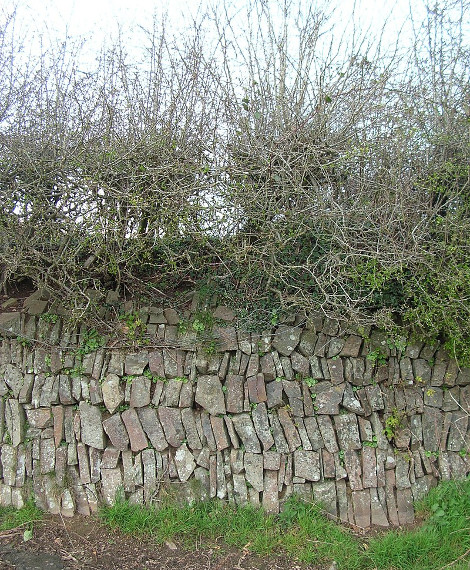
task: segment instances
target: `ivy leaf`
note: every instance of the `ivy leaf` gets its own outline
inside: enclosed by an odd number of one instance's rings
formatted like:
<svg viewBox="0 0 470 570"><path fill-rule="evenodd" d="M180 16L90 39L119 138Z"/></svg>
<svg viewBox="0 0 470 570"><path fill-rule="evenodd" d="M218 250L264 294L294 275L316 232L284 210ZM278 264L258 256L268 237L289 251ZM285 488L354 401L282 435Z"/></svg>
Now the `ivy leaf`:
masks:
<svg viewBox="0 0 470 570"><path fill-rule="evenodd" d="M23 534L23 541L26 542L32 539L33 535L33 533L32 529L25 529L25 530Z"/></svg>

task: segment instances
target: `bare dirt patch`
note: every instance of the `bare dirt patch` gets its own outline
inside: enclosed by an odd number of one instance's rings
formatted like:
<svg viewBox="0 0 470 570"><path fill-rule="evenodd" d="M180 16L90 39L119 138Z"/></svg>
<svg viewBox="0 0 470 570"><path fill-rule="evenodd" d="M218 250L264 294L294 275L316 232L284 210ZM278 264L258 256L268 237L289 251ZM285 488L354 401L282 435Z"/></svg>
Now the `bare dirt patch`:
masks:
<svg viewBox="0 0 470 570"><path fill-rule="evenodd" d="M214 543L196 542L190 550L177 543L170 542L166 545L157 545L150 539L128 536L118 531L110 530L102 525L96 518L76 516L70 519L47 515L44 520L35 524L32 539L27 542L23 541L23 528L0 533L0 570L47 570L77 569L96 570L115 570L121 568L128 570L224 570L228 569L245 570L320 570L320 566L306 566L281 556L271 556L263 558L250 553L248 549L240 550L223 545L223 537Z"/></svg>

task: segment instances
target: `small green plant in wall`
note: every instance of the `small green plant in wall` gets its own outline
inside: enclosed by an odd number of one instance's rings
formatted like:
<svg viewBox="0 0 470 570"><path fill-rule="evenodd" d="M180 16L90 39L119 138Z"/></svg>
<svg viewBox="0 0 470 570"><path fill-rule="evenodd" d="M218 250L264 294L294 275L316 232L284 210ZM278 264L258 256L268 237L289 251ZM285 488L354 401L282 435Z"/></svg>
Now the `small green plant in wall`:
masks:
<svg viewBox="0 0 470 570"><path fill-rule="evenodd" d="M398 411L397 408L394 408L391 414L386 418L385 423L384 433L388 440L390 441L395 438L396 434L398 430L402 425L403 421L403 413Z"/></svg>
<svg viewBox="0 0 470 570"><path fill-rule="evenodd" d="M387 364L387 356L382 352L380 348L378 348L368 353L367 357L366 355L367 360L368 360L379 366L382 366Z"/></svg>

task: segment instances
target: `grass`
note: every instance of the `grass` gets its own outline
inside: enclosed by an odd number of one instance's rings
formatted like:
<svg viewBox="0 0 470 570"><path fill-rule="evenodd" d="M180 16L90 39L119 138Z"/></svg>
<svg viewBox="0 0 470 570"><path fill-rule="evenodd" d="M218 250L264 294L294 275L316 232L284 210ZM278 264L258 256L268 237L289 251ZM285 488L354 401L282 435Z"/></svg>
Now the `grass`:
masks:
<svg viewBox="0 0 470 570"><path fill-rule="evenodd" d="M181 506L173 502L167 502L158 507L145 507L120 500L114 506L103 508L100 514L103 521L112 528L118 528L126 533L150 536L158 543L176 539L188 545L202 538L210 540L221 539L227 544L239 548L246 548L260 555L285 553L302 562L314 564L325 564L335 560L339 569L364 570L437 570L448 566L454 570L468 569L470 557L470 479L459 482L444 482L430 492L417 507L426 518L420 527L410 531L389 531L377 537L368 539L356 537L348 530L325 518L318 505L306 503L294 497L287 502L283 511L279 516L266 515L262 510L250 506L238 507L217 501Z"/></svg>
<svg viewBox="0 0 470 570"><path fill-rule="evenodd" d="M35 506L35 505L32 501L28 501L23 508L17 510L12 507L0 507L0 532L20 527L24 527L28 531L32 530L33 523L43 519L43 512Z"/></svg>

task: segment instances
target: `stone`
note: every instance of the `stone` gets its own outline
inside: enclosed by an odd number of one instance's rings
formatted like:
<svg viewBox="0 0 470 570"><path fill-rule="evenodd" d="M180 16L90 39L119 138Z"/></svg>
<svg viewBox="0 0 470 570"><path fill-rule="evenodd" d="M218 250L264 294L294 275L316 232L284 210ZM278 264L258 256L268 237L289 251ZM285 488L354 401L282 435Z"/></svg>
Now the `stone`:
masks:
<svg viewBox="0 0 470 570"><path fill-rule="evenodd" d="M252 411L252 418L253 422L257 435L263 446L264 453L274 445L274 439L271 433L267 411L266 403L260 403Z"/></svg>
<svg viewBox="0 0 470 570"><path fill-rule="evenodd" d="M247 377L247 383L250 403L256 404L267 401L267 396L264 378L264 375L261 373L255 376Z"/></svg>
<svg viewBox="0 0 470 570"><path fill-rule="evenodd" d="M102 423L102 415L99 408L82 401L79 405L81 429L81 439L84 444L99 449L105 449L105 438Z"/></svg>
<svg viewBox="0 0 470 570"><path fill-rule="evenodd" d="M283 405L282 395L283 389L283 385L282 381L275 380L266 384L267 402L268 408L276 408Z"/></svg>
<svg viewBox="0 0 470 570"><path fill-rule="evenodd" d="M45 474L53 472L55 468L55 446L54 441L51 437L46 439L41 439L40 444L40 470L41 474Z"/></svg>
<svg viewBox="0 0 470 570"><path fill-rule="evenodd" d="M330 453L334 453L339 450L336 438L335 430L334 430L332 422L329 416L325 415L317 416L317 421L324 444L326 448Z"/></svg>
<svg viewBox="0 0 470 570"><path fill-rule="evenodd" d="M424 449L431 452L434 451L438 451L440 442L442 427L442 421L443 415L441 411L433 407L425 406L422 418L423 440Z"/></svg>
<svg viewBox="0 0 470 570"><path fill-rule="evenodd" d="M138 452L148 447L148 443L147 438L143 429L136 410L134 408L130 408L122 412L121 417L129 436L131 450L134 452Z"/></svg>
<svg viewBox="0 0 470 570"><path fill-rule="evenodd" d="M225 426L224 417L210 416L210 421L216 445L216 450L220 451L229 447L230 447L230 441Z"/></svg>
<svg viewBox="0 0 470 570"><path fill-rule="evenodd" d="M277 413L273 413L269 415L269 420L273 436L275 443L276 450L281 453L289 453L289 446L287 442L280 422Z"/></svg>
<svg viewBox="0 0 470 570"><path fill-rule="evenodd" d="M4 313L0 313L0 333L9 336L18 337L21 333L21 312L6 312Z"/></svg>
<svg viewBox="0 0 470 570"><path fill-rule="evenodd" d="M318 414L322 414L335 415L339 414L339 406L342 401L345 385L344 383L339 385L334 386L329 382L320 382L311 389L312 394L315 394L314 405Z"/></svg>
<svg viewBox="0 0 470 570"><path fill-rule="evenodd" d="M159 407L158 410L158 415L167 441L171 446L176 448L180 447L184 440L186 439L183 424L181 418L181 411L175 408Z"/></svg>
<svg viewBox="0 0 470 570"><path fill-rule="evenodd" d="M334 385L340 384L344 382L344 373L343 360L340 358L335 359L328 359L328 368L331 381Z"/></svg>
<svg viewBox="0 0 470 570"><path fill-rule="evenodd" d="M311 357L314 353L315 347L318 337L314 330L304 330L301 334L298 349L301 355L305 357Z"/></svg>
<svg viewBox="0 0 470 570"><path fill-rule="evenodd" d="M174 458L175 463L178 474L180 481L184 482L188 480L196 467L193 454L187 448L186 444L183 444L176 450Z"/></svg>
<svg viewBox="0 0 470 570"><path fill-rule="evenodd" d="M244 461L245 475L246 479L257 492L262 492L264 488L263 473L263 457L261 454L246 452L244 455Z"/></svg>
<svg viewBox="0 0 470 570"><path fill-rule="evenodd" d="M104 404L111 415L115 413L115 412L124 401L124 390L121 384L119 375L114 374L108 374L103 381L101 387Z"/></svg>
<svg viewBox="0 0 470 570"><path fill-rule="evenodd" d="M343 393L343 397L342 404L345 409L356 414L362 415L364 414L364 410L362 406L360 401L356 397L353 388L349 382L345 382L345 388Z"/></svg>
<svg viewBox="0 0 470 570"><path fill-rule="evenodd" d="M320 462L319 453L312 451L307 451L298 449L294 453L294 462L295 476L310 481L320 481Z"/></svg>
<svg viewBox="0 0 470 570"><path fill-rule="evenodd" d="M447 444L447 449L451 451L457 452L467 448L467 437L466 437L469 421L469 414L464 411L456 411L452 413L452 417Z"/></svg>
<svg viewBox="0 0 470 570"><path fill-rule="evenodd" d="M223 327L215 326L212 331L215 339L217 351L220 352L235 351L238 349L237 334L235 327Z"/></svg>
<svg viewBox="0 0 470 570"><path fill-rule="evenodd" d="M166 308L168 309L164 309L163 313L168 324L172 326L178 325L180 322L180 318L176 310L172 308Z"/></svg>
<svg viewBox="0 0 470 570"><path fill-rule="evenodd" d="M115 468L111 469L101 469L101 479L102 483L101 487L101 491L103 502L107 505L112 506L116 500L116 496L118 492L122 486L122 473L120 468Z"/></svg>
<svg viewBox="0 0 470 570"><path fill-rule="evenodd" d="M216 376L200 376L198 379L195 398L195 401L205 409L212 415L224 414L226 413L225 400L220 379Z"/></svg>
<svg viewBox="0 0 470 570"><path fill-rule="evenodd" d="M336 485L334 481L324 481L320 482L312 483L312 488L314 500L322 505L322 511L328 516L336 520L338 514L337 509L337 502Z"/></svg>
<svg viewBox="0 0 470 570"><path fill-rule="evenodd" d="M275 471L279 471L281 463L281 454L277 452L271 451L265 451L263 454L263 464L265 470Z"/></svg>
<svg viewBox="0 0 470 570"><path fill-rule="evenodd" d="M123 451L128 449L129 443L129 437L127 431L119 413L117 413L103 421L103 426L104 430L110 439L112 445L118 449Z"/></svg>
<svg viewBox="0 0 470 570"><path fill-rule="evenodd" d="M212 430L211 417L207 412L201 411L199 415L202 427L203 439L202 437L203 444L207 444L207 446L211 452L215 452L217 450L217 446L214 435Z"/></svg>
<svg viewBox="0 0 470 570"><path fill-rule="evenodd" d="M285 408L278 408L278 417L284 432L287 441L289 446L289 450L292 451L296 450L297 448L301 446L301 441L299 435L292 419L287 409Z"/></svg>
<svg viewBox="0 0 470 570"><path fill-rule="evenodd" d="M262 502L262 506L266 513L273 515L279 514L279 499L278 480L277 473L273 471L265 471L264 478L264 484Z"/></svg>
<svg viewBox="0 0 470 570"><path fill-rule="evenodd" d="M244 394L243 383L244 377L239 375L229 374L226 378L225 385L226 409L227 413L239 413L243 412L243 404Z"/></svg>
<svg viewBox="0 0 470 570"><path fill-rule="evenodd" d="M369 385L365 387L365 391L372 411L384 410L384 404L380 387L377 385Z"/></svg>
<svg viewBox="0 0 470 570"><path fill-rule="evenodd" d="M317 419L314 417L308 417L304 419L304 423L307 434L313 450L318 450L324 447L324 442L320 430L318 426Z"/></svg>
<svg viewBox="0 0 470 570"><path fill-rule="evenodd" d="M39 408L35 409L25 409L26 417L30 427L43 429L47 427L51 427L53 424L53 417L50 408Z"/></svg>
<svg viewBox="0 0 470 570"><path fill-rule="evenodd" d="M357 358L360 354L362 344L363 340L362 337L354 335L350 335L346 340L344 345L339 355L345 357Z"/></svg>
<svg viewBox="0 0 470 570"><path fill-rule="evenodd" d="M354 512L355 525L363 529L369 528L371 524L371 510L370 493L368 489L366 490L359 490L353 491L351 495Z"/></svg>
<svg viewBox="0 0 470 570"><path fill-rule="evenodd" d="M368 446L364 446L362 450L362 462L363 484L363 488L375 488L378 486L377 469L377 460L376 453L375 449Z"/></svg>
<svg viewBox="0 0 470 570"><path fill-rule="evenodd" d="M126 355L125 360L125 374L135 376L142 375L145 368L149 363L149 356L146 351L142 351L138 353Z"/></svg>
<svg viewBox="0 0 470 570"><path fill-rule="evenodd" d="M289 401L289 405L292 411L293 415L303 417L304 415L303 395L302 394L301 385L296 381L288 381L284 380L282 383L283 389L287 396Z"/></svg>
<svg viewBox="0 0 470 570"><path fill-rule="evenodd" d="M198 433L195 419L194 412L191 408L181 410L181 418L186 437L187 442L190 449L197 450L203 447Z"/></svg>
<svg viewBox="0 0 470 570"><path fill-rule="evenodd" d="M396 495L397 499L397 509L399 524L401 525L412 524L414 521L414 517L413 498L411 488L407 488L403 489L397 489Z"/></svg>
<svg viewBox="0 0 470 570"><path fill-rule="evenodd" d="M280 325L277 330L272 341L272 345L277 352L284 356L289 356L294 350L300 341L301 330L297 327L292 327Z"/></svg>
<svg viewBox="0 0 470 570"><path fill-rule="evenodd" d="M132 379L131 390L130 402L130 406L137 408L148 406L150 403L150 393L151 381L149 377L143 376L139 376ZM178 406L178 400L176 404Z"/></svg>
<svg viewBox="0 0 470 570"><path fill-rule="evenodd" d="M368 491L370 492L371 516L371 522L372 526L389 527L389 524L386 512L383 504L379 497L379 493L376 488L372 488Z"/></svg>
<svg viewBox="0 0 470 570"><path fill-rule="evenodd" d="M359 491L363 489L363 486L361 478L362 474L361 462L360 462L358 454L355 450L348 450L344 452L344 462L345 468L348 474L350 485L352 491Z"/></svg>
<svg viewBox="0 0 470 570"><path fill-rule="evenodd" d="M246 451L251 453L260 454L261 452L261 447L251 418L248 413L241 413L233 416L232 420L236 431L242 441Z"/></svg>
<svg viewBox="0 0 470 570"><path fill-rule="evenodd" d="M342 414L334 417L335 426L340 448L343 450L360 449L362 448L357 421L357 418L355 414Z"/></svg>
<svg viewBox="0 0 470 570"><path fill-rule="evenodd" d="M148 407L137 408L137 414L143 429L145 432L152 445L157 451L164 451L168 446L163 429L159 420L155 409Z"/></svg>
<svg viewBox="0 0 470 570"><path fill-rule="evenodd" d="M10 389L13 396L16 400L18 398L24 381L24 377L20 369L15 366L11 364L7 364L4 370L3 375L3 379Z"/></svg>

